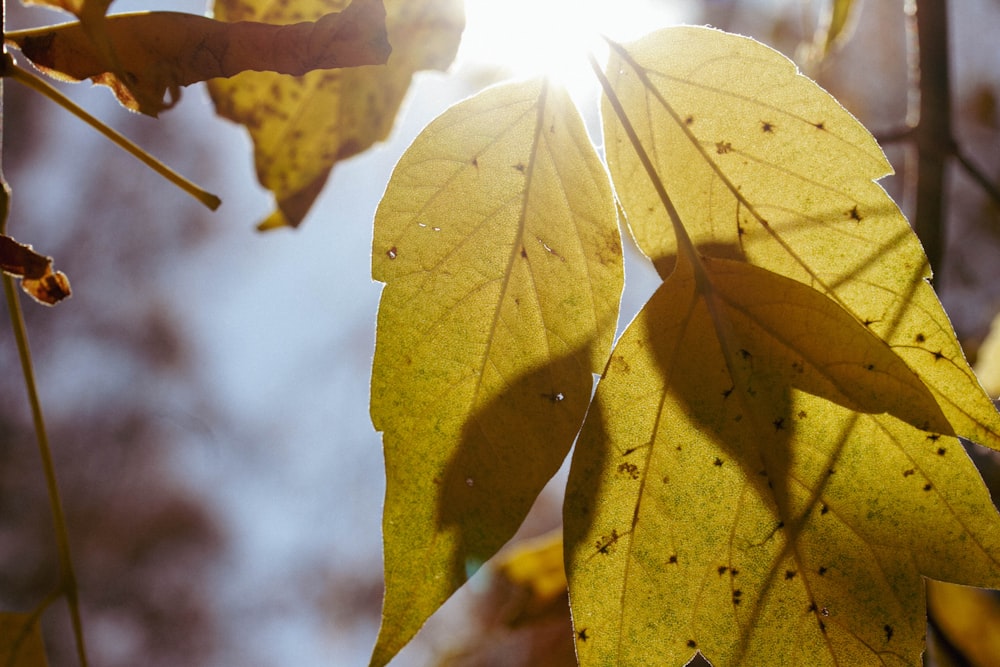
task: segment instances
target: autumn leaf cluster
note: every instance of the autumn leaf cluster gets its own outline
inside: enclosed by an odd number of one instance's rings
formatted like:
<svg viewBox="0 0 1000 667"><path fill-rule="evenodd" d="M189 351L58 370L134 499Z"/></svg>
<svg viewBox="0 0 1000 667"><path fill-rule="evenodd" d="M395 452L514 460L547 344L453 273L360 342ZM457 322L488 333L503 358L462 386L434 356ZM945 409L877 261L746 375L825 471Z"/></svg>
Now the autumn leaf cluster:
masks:
<svg viewBox="0 0 1000 667"><path fill-rule="evenodd" d="M976 586L1000 588L1000 518L959 437L1000 450L1000 417L970 368L931 285L926 256L898 207L876 182L891 170L878 144L854 118L783 56L752 40L705 28L681 27L659 30L629 45L610 42L608 63L592 65L603 90L601 156L566 90L545 79L493 86L445 111L420 134L398 162L374 218L372 277L384 283L371 385L371 417L383 437L387 483L383 523L386 594L372 665L387 664L433 613L513 536L542 489L572 452L564 509L563 558L579 664L685 664L698 651L715 664L918 664L924 641L925 577ZM206 79L219 114L247 126L259 177L277 202L261 229L300 225L336 163L386 138L414 72L450 64L462 29L461 8L449 0L218 2L211 18L165 12L105 17L108 1L55 3L76 15L76 23L6 34L5 40L48 75L108 85L129 109L156 116L176 102L182 87ZM616 342L615 334L624 282L622 229L654 265L663 282ZM23 278L24 287L62 288L50 259L4 235L2 269Z"/></svg>

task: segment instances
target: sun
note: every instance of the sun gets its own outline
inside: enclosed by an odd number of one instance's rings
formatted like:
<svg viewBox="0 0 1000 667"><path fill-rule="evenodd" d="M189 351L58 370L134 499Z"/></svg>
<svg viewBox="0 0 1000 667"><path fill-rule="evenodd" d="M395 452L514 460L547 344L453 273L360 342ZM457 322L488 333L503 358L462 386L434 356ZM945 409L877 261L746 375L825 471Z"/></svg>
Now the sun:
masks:
<svg viewBox="0 0 1000 667"><path fill-rule="evenodd" d="M683 18L686 2L639 0L466 0L467 25L458 59L460 63L476 66L495 67L514 77L545 75L563 84L572 91L597 85L587 59L588 52L592 52L602 61L606 48L601 35L620 41L628 41L654 29L672 24Z"/></svg>

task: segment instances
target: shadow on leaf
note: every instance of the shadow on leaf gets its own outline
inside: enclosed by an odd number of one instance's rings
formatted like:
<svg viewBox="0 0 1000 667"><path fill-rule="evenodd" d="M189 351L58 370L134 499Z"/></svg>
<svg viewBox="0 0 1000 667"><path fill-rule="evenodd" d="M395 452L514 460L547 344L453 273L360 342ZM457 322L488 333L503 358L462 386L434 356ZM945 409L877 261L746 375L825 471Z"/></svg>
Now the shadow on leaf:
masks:
<svg viewBox="0 0 1000 667"><path fill-rule="evenodd" d="M590 402L591 375L586 366L589 352L581 351L560 357L510 383L501 393L472 416L463 429L461 443L438 483L438 527L440 532L455 534L458 543L451 566L451 575L464 578L471 575L513 536L544 486L559 469L572 445Z"/></svg>

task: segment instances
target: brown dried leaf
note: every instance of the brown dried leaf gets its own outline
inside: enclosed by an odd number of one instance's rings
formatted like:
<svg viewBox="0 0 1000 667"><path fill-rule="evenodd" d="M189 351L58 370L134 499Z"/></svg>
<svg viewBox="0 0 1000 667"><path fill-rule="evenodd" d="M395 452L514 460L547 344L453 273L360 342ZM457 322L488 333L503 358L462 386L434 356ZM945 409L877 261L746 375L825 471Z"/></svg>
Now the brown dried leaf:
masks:
<svg viewBox="0 0 1000 667"><path fill-rule="evenodd" d="M301 76L310 71L385 63L390 51L385 28L385 11L381 0L357 0L340 13L327 13L316 20L283 25L244 21L229 23L191 14L160 12L115 15L107 18L104 27L123 70L117 75L82 23L75 23L7 34L7 43L16 46L41 70L59 79L78 81L88 78L111 88L124 106L154 116L172 105L179 96L180 87L216 77L230 77L247 70L272 72Z"/></svg>
<svg viewBox="0 0 1000 667"><path fill-rule="evenodd" d="M37 253L30 245L22 244L7 235L0 235L0 267L4 272L22 279L22 289L40 303L52 306L71 295L69 280L61 271L52 271L52 258Z"/></svg>
<svg viewBox="0 0 1000 667"><path fill-rule="evenodd" d="M88 16L99 16L104 15L113 0L25 0L23 4L30 5L40 5L64 10L79 17Z"/></svg>

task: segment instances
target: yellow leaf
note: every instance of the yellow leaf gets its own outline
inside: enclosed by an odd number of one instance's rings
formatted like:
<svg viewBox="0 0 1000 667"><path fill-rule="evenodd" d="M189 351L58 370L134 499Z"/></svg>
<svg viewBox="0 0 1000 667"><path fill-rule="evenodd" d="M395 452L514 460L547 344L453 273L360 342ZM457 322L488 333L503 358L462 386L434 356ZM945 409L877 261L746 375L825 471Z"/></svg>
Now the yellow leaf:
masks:
<svg viewBox="0 0 1000 667"><path fill-rule="evenodd" d="M994 595L979 589L930 580L927 582L928 608L932 612L936 626L945 636L950 644L974 667L989 667L1000 664L1000 600Z"/></svg>
<svg viewBox="0 0 1000 667"><path fill-rule="evenodd" d="M383 524L386 586L382 628L371 664L383 665L405 644L439 605L513 535L541 489L564 461L590 401L593 375L603 367L613 336L623 278L617 218L608 177L566 92L537 80L491 88L445 112L425 129L398 163L376 215L373 248L373 277L386 283L379 311L371 403L373 423L383 434L387 479Z"/></svg>
<svg viewBox="0 0 1000 667"><path fill-rule="evenodd" d="M875 181L892 170L872 136L828 94L796 71L794 64L778 53L752 40L704 28L680 27L656 32L624 48L616 44L608 68L609 78L671 197L695 246L705 255L743 260L795 279L828 295L889 344L930 388L957 434L1000 450L1000 417L970 369L948 319L928 281L930 274L921 246L894 202ZM604 121L608 164L630 227L643 251L651 257L663 277L671 272L678 247L659 199L615 116L606 105Z"/></svg>
<svg viewBox="0 0 1000 667"><path fill-rule="evenodd" d="M1000 313L992 319L989 332L978 349L975 371L986 392L992 397L1000 398Z"/></svg>
<svg viewBox="0 0 1000 667"><path fill-rule="evenodd" d="M820 25L816 32L811 49L811 57L816 60L820 60L826 57L847 39L852 32L850 25L858 12L858 4L853 0L831 0L824 9Z"/></svg>
<svg viewBox="0 0 1000 667"><path fill-rule="evenodd" d="M830 299L803 284L748 263L707 258L696 264L683 253L673 272L617 343L575 450L564 511L570 590L580 665L683 665L699 650L715 665L821 665L918 664L924 641L924 576L980 585L1000 586L1000 522L986 489L956 437L919 429L950 429L933 395L885 343Z"/></svg>
<svg viewBox="0 0 1000 667"><path fill-rule="evenodd" d="M36 619L32 621L32 615L24 613L0 612L0 663L8 667L47 667L47 661L40 627Z"/></svg>
<svg viewBox="0 0 1000 667"><path fill-rule="evenodd" d="M510 596L514 599L507 604L506 622L512 626L528 623L555 610L567 614L566 599L567 583L563 560L562 530L557 530L548 534L517 544L496 566L497 576L518 593Z"/></svg>
<svg viewBox="0 0 1000 667"><path fill-rule="evenodd" d="M313 72L294 79L266 73L245 73L231 79L211 81L209 86L218 114L247 126L254 144L256 169L260 183L275 195L277 208L259 227L263 229L300 225L325 183L334 164L361 152L388 135L414 72L425 69L445 69L454 57L464 25L461 0L386 0L386 23L392 53L386 66ZM255 20L273 23L310 18L345 5L346 0L300 0L293 3L275 3L264 0L218 0L214 15L223 20Z"/></svg>
<svg viewBox="0 0 1000 667"><path fill-rule="evenodd" d="M196 15L171 12L155 12L109 16L103 23L116 55L123 64L121 73L113 69L80 22L7 34L7 42L18 47L38 68L55 77L73 81L90 78L111 88L124 106L153 116L173 103L164 103L165 94L176 101L181 86L218 77L231 77L246 70L267 71L300 76L312 70L362 66L385 63L390 50L385 31L385 12L380 0L356 0L342 12L327 14L315 21L305 21L290 25L277 25L248 21L227 23Z"/></svg>

